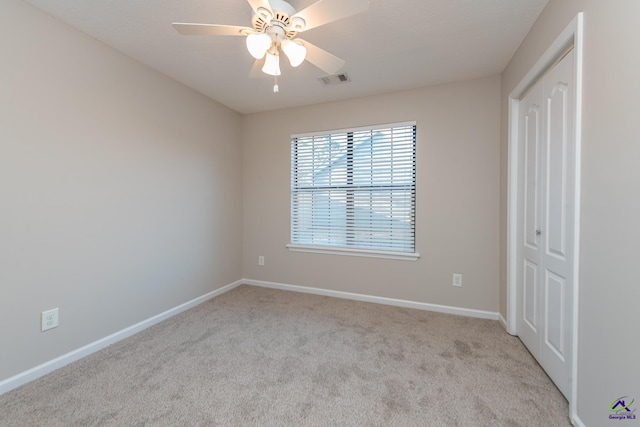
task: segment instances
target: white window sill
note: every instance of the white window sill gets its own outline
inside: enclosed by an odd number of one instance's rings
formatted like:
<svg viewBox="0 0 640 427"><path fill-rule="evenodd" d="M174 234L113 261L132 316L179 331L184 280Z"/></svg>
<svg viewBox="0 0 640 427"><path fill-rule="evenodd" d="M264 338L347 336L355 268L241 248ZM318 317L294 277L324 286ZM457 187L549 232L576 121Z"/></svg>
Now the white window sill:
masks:
<svg viewBox="0 0 640 427"><path fill-rule="evenodd" d="M419 253L409 253L358 249L323 246L309 246L293 244L289 244L286 246L289 251L298 252L328 254L352 256L367 257L390 259L412 261L417 261L420 257Z"/></svg>

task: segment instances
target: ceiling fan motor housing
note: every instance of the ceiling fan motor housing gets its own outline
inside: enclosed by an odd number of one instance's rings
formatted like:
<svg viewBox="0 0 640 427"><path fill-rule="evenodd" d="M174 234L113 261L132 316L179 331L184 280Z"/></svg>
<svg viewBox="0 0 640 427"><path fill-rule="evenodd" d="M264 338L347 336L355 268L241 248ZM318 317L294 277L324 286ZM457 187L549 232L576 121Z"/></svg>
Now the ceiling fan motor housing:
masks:
<svg viewBox="0 0 640 427"><path fill-rule="evenodd" d="M273 39L277 38L281 39L293 39L298 32L286 29L292 27L298 30L304 29L304 20L298 17L290 18L297 12L290 4L283 0L270 0L270 4L272 8L273 14L265 8L258 8L258 13L253 12L252 17L252 25L256 32L265 32L270 35Z"/></svg>

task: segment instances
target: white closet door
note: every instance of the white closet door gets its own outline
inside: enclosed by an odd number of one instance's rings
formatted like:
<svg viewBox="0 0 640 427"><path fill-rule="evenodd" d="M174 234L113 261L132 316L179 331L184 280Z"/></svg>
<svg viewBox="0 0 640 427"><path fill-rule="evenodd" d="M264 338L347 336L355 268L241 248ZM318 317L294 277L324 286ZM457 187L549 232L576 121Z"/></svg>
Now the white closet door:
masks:
<svg viewBox="0 0 640 427"><path fill-rule="evenodd" d="M572 326L573 240L574 197L573 193L575 174L575 139L573 134L574 112L573 51L571 51L542 77L520 102L519 117L519 145L521 152L520 182L521 236L519 261L518 300L519 305L518 324L518 335L566 397L570 391Z"/></svg>

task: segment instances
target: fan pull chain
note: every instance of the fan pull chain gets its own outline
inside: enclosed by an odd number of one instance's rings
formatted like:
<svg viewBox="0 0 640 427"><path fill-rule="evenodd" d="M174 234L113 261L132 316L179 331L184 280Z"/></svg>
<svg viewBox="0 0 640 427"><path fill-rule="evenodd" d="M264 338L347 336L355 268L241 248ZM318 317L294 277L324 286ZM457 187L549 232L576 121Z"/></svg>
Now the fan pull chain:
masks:
<svg viewBox="0 0 640 427"><path fill-rule="evenodd" d="M273 91L274 93L278 93L279 92L279 88L277 79L277 75L275 76L274 77L274 82ZM275 42L274 40L276 55L278 52L278 48L279 44L278 39L278 33L276 33L275 36Z"/></svg>

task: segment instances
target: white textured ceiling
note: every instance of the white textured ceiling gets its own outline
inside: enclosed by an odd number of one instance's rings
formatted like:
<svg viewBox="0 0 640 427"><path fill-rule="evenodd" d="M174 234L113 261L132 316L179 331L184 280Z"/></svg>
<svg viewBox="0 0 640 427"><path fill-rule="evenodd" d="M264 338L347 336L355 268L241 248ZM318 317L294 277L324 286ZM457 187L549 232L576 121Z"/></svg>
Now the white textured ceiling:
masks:
<svg viewBox="0 0 640 427"><path fill-rule="evenodd" d="M333 86L323 86L316 79L325 74L307 62L294 69L281 60L282 74L279 79L280 93L272 93L273 78L249 79L248 74L254 61L246 50L243 37L200 36L181 36L171 26L172 22L193 22L251 26L251 8L245 0L24 0L64 22L233 109L241 113L251 113L404 90L442 83L491 75L501 72L533 24L548 0L370 0L369 10L361 14L312 29L300 35L306 40L347 61L342 71L349 74L351 82ZM297 11L311 4L316 0L288 0Z"/></svg>

